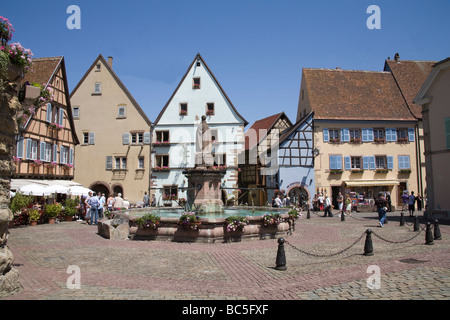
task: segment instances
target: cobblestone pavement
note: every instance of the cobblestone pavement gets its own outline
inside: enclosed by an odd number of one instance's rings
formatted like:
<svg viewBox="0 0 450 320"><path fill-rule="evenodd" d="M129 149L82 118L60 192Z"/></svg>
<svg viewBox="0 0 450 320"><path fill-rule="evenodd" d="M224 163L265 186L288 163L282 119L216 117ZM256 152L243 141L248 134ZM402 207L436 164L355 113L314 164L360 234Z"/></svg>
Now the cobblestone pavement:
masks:
<svg viewBox="0 0 450 320"><path fill-rule="evenodd" d="M399 212L389 214L389 223L379 229L375 213L354 213L343 222L337 216L324 218L319 214L312 213L309 220L304 215L298 220L291 235L285 236L286 241L285 248L287 271L275 270L278 242L274 239L245 241L238 243L191 244L160 241L107 240L98 235L96 227L80 222L70 222L11 228L8 244L15 257L15 268L19 271L21 290L15 294L0 298L4 300L68 300L87 299L110 300L114 299L189 300L255 300L344 299L348 300L373 299L407 299L446 300L450 298L450 225L443 222L439 225L443 240L434 240L434 245L425 245L425 225L422 219L419 231L413 231L412 222L407 218L406 226L399 226ZM364 256L365 230L372 229L373 256ZM74 274L67 267L76 265L80 271L80 289L69 289ZM376 273L367 268L373 265L379 270L379 282Z"/></svg>

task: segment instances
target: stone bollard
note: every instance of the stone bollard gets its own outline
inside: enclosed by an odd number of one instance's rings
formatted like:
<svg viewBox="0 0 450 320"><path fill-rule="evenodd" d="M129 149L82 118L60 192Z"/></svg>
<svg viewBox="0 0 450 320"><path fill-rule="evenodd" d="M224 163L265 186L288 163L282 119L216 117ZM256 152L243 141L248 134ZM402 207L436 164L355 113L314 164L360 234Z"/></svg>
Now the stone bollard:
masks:
<svg viewBox="0 0 450 320"><path fill-rule="evenodd" d="M364 255L367 256L372 256L373 254L373 248L371 234L373 232L369 229L367 229L366 232L366 236L364 248Z"/></svg>
<svg viewBox="0 0 450 320"><path fill-rule="evenodd" d="M419 219L418 216L415 216L414 225L414 231L419 231L420 227L419 223Z"/></svg>
<svg viewBox="0 0 450 320"><path fill-rule="evenodd" d="M279 238L278 241L278 248L276 260L276 265L275 269L278 270L283 271L287 269L286 264L286 260L284 248L284 242L285 242L284 238Z"/></svg>
<svg viewBox="0 0 450 320"><path fill-rule="evenodd" d="M307 219L310 219L310 210L308 207L307 214Z"/></svg>
<svg viewBox="0 0 450 320"><path fill-rule="evenodd" d="M434 244L433 237L431 229L431 223L429 222L427 222L426 227L426 238L425 236L426 243L424 244L428 245L432 245Z"/></svg>
<svg viewBox="0 0 450 320"><path fill-rule="evenodd" d="M434 225L434 240L440 240L442 239L440 230L438 222L438 220L435 220Z"/></svg>
<svg viewBox="0 0 450 320"><path fill-rule="evenodd" d="M345 214L342 210L341 215L341 221L345 221Z"/></svg>
<svg viewBox="0 0 450 320"><path fill-rule="evenodd" d="M404 214L402 210L400 218L400 226L404 226L405 222Z"/></svg>

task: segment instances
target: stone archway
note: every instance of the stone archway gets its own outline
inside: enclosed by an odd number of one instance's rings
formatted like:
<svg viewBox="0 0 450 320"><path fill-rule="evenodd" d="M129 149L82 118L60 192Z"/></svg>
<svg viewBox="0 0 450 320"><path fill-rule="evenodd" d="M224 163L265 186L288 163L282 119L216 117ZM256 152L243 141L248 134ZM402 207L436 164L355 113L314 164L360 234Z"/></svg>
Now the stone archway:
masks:
<svg viewBox="0 0 450 320"><path fill-rule="evenodd" d="M311 196L308 190L308 189L301 185L297 184L292 186L288 189L286 193L289 197L292 204L299 207L303 196L303 201L304 199L305 203L311 199Z"/></svg>
<svg viewBox="0 0 450 320"><path fill-rule="evenodd" d="M114 194L114 196L117 196L119 192L120 193L122 194L122 198L124 198L124 190L122 185L120 184L115 184L111 186L111 192L115 193Z"/></svg>
<svg viewBox="0 0 450 320"><path fill-rule="evenodd" d="M90 185L89 189L93 190L97 195L100 193L104 193L106 199L108 198L111 192L111 191L107 183L100 181L96 181Z"/></svg>

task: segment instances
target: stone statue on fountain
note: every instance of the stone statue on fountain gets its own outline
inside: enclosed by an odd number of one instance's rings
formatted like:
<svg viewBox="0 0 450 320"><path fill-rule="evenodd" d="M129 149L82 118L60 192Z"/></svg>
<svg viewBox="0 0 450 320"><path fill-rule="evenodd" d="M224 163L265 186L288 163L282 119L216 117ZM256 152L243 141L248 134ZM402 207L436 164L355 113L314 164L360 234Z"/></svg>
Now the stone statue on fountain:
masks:
<svg viewBox="0 0 450 320"><path fill-rule="evenodd" d="M214 162L213 157L211 152L212 150L212 138L211 131L206 121L206 117L204 114L201 119L201 123L199 125L197 129L196 136L196 142L195 165L196 168L205 168L213 166Z"/></svg>

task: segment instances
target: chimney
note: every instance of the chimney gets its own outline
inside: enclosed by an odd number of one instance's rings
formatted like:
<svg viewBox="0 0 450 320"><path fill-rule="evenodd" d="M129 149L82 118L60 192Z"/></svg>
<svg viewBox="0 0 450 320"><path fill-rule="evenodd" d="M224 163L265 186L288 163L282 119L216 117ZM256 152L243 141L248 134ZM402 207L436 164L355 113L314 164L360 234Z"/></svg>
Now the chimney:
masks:
<svg viewBox="0 0 450 320"><path fill-rule="evenodd" d="M399 53L396 53L394 57L394 60L398 62L400 58L399 55Z"/></svg>
<svg viewBox="0 0 450 320"><path fill-rule="evenodd" d="M108 63L111 69L112 69L113 59L112 55L111 57L110 55L108 58Z"/></svg>

